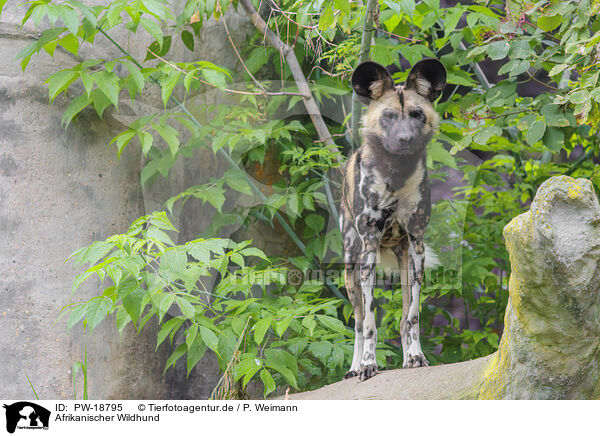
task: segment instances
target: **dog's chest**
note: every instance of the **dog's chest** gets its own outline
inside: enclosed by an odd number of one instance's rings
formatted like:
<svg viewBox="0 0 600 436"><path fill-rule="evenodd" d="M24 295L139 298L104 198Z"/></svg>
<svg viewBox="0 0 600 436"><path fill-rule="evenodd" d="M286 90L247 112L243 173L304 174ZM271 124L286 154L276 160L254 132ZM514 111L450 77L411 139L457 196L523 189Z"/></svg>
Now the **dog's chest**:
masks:
<svg viewBox="0 0 600 436"><path fill-rule="evenodd" d="M399 183L392 179L392 175L383 173L374 168L373 173L373 182L370 189L376 198L376 207L371 206L372 219L381 220L380 225L384 234L391 232L395 235L406 229L411 218L416 212L422 200L421 183L426 176L422 162L419 161L411 174ZM394 183L399 185L398 189L394 189Z"/></svg>

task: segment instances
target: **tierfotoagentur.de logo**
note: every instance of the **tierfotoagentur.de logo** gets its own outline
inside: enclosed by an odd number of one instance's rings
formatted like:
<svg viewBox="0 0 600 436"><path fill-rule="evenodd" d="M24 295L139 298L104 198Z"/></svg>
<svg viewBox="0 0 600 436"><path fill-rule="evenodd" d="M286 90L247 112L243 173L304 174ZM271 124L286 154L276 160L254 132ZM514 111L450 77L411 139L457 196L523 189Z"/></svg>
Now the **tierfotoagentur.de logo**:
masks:
<svg viewBox="0 0 600 436"><path fill-rule="evenodd" d="M49 421L51 412L43 407L31 402L22 401L8 405L4 404L3 406L6 410L6 430L10 433L14 433L16 429L42 429L47 430L49 427Z"/></svg>

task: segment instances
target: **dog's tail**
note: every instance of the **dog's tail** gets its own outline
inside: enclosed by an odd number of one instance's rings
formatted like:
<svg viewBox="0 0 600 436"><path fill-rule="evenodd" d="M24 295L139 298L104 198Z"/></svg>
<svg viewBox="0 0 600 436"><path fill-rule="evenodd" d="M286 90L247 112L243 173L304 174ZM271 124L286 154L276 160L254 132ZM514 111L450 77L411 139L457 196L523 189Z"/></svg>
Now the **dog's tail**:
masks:
<svg viewBox="0 0 600 436"><path fill-rule="evenodd" d="M425 244L425 268L434 268L440 265L441 265L438 255L434 252L432 248Z"/></svg>
<svg viewBox="0 0 600 436"><path fill-rule="evenodd" d="M390 248L383 248L378 251L377 258L377 266L383 271L389 271L393 272L401 270L396 257L396 256ZM425 268L435 268L441 264L437 255L426 243L425 245Z"/></svg>

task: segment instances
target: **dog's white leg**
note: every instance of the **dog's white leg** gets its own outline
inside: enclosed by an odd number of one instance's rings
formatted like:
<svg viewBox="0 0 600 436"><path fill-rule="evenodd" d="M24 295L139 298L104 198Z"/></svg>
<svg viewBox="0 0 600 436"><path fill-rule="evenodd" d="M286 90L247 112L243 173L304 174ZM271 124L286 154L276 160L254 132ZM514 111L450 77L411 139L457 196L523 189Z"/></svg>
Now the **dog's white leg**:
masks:
<svg viewBox="0 0 600 436"><path fill-rule="evenodd" d="M373 292L375 281L375 264L377 247L367 246L361 257L361 268L360 273L361 287L364 305L363 332L363 350L360 373L360 379L365 380L378 373L376 358L377 330L374 309L374 301Z"/></svg>
<svg viewBox="0 0 600 436"><path fill-rule="evenodd" d="M361 291L357 284L357 279L355 271L354 264L349 262L346 264L345 281L348 295L354 309L355 327L355 336L353 356L351 367L344 377L345 379L354 377L358 375L360 371L363 349L363 324L364 312L363 299Z"/></svg>
<svg viewBox="0 0 600 436"><path fill-rule="evenodd" d="M362 357L363 351L363 346L362 323L355 322L355 340L354 344L353 353L352 363L349 372L351 374L347 374L346 378L352 377L359 374L361 366Z"/></svg>
<svg viewBox="0 0 600 436"><path fill-rule="evenodd" d="M407 248L403 253L401 257L402 273L405 277L403 285L403 315L401 323L401 337L403 348L403 367L408 368L428 366L428 363L423 354L420 343L419 313L420 299L420 293L424 269L424 246L422 240L409 236Z"/></svg>

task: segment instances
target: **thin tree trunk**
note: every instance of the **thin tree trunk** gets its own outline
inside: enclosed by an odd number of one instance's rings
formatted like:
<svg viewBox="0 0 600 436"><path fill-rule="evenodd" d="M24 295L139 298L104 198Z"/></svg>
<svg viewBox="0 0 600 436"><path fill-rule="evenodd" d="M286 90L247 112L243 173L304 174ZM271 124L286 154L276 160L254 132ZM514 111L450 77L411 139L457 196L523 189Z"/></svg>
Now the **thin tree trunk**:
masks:
<svg viewBox="0 0 600 436"><path fill-rule="evenodd" d="M358 63L368 60L371 46L373 27L373 19L377 0L368 0L367 2L360 49ZM352 100L351 133L353 146L360 144L359 128L361 111L361 104L356 93L353 93Z"/></svg>

